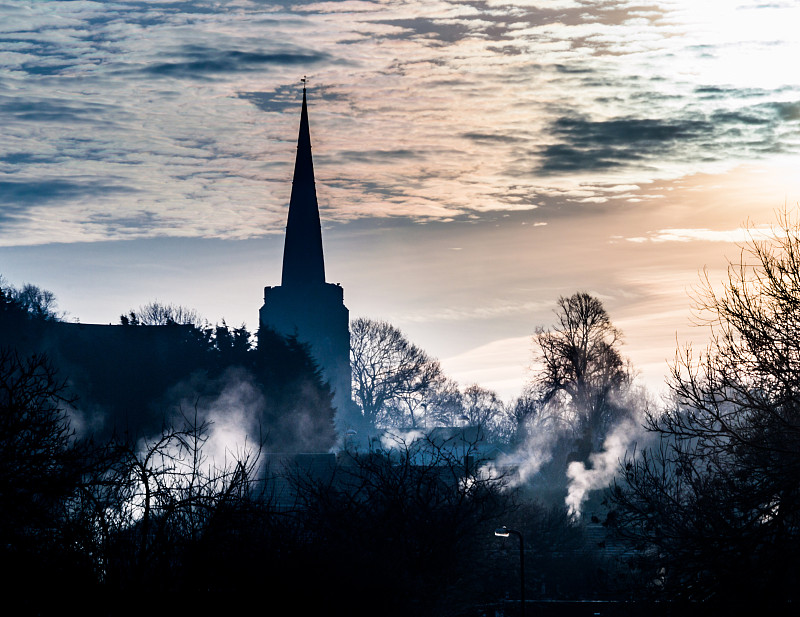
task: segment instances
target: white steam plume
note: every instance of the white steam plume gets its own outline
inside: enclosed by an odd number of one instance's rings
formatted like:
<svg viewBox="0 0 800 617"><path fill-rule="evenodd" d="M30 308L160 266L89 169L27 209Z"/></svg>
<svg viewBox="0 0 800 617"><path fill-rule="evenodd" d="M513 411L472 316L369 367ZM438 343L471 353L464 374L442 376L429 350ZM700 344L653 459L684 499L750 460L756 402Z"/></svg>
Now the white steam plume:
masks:
<svg viewBox="0 0 800 617"><path fill-rule="evenodd" d="M173 420L176 429L180 429L183 422L202 424L208 423L201 451L204 467L222 472L238 461L250 458L259 449L260 429L258 420L264 407L263 396L247 371L241 368L230 368L217 380L220 385L217 395L213 398L197 397L190 384L183 384L179 387L188 388L184 392L178 407L181 411ZM177 452L169 452L174 457L181 459ZM182 463L187 466L191 462L187 459ZM147 442L143 441L140 445L140 451Z"/></svg>
<svg viewBox="0 0 800 617"><path fill-rule="evenodd" d="M203 452L208 458L208 462L219 468L223 468L232 462L246 457L259 447L260 431L258 420L264 401L259 389L254 385L245 371L230 370L224 375L225 385L218 397L199 410L203 420L210 423L208 439L204 445Z"/></svg>
<svg viewBox="0 0 800 617"><path fill-rule="evenodd" d="M381 435L380 440L382 448L386 451L406 449L416 441L424 439L426 435L423 431L414 429L402 432L395 432L391 430L387 430Z"/></svg>
<svg viewBox="0 0 800 617"><path fill-rule="evenodd" d="M499 456L496 461L492 461L483 466L482 471L488 477L498 478L506 474L507 488L512 489L527 483L552 457L553 449L556 437L553 433L547 430L540 430L530 433L525 441L512 453Z"/></svg>
<svg viewBox="0 0 800 617"><path fill-rule="evenodd" d="M587 468L583 462L577 461L570 463L567 469L567 475L569 479L568 492L566 499L566 504L570 513L574 516L580 516L582 506L586 499L589 491L603 488L609 484L616 474L620 462L625 454L636 441L643 436L643 428L640 423L633 419L626 419L615 426L605 439L602 452L591 453L590 458L591 467Z"/></svg>

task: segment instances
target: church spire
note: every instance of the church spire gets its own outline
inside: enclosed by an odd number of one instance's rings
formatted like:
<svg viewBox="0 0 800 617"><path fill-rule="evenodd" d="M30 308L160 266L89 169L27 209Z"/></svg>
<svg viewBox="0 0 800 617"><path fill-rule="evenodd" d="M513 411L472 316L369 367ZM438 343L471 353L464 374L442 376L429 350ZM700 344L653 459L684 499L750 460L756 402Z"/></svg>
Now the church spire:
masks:
<svg viewBox="0 0 800 617"><path fill-rule="evenodd" d="M344 303L344 291L342 285L325 282L325 274L319 209L316 195L306 95L306 80L304 79L301 115L294 173L285 239L281 285L264 287L264 302L259 313L260 334L264 335L265 348L272 332L284 337L296 337L297 341L307 345L324 378L330 385L337 414L350 414L354 408L350 400L351 390L349 312Z"/></svg>
<svg viewBox="0 0 800 617"><path fill-rule="evenodd" d="M282 276L282 286L289 286L309 284L321 284L325 282L324 262L319 211L316 194L306 97L306 79L303 78L303 96L296 158L285 239Z"/></svg>

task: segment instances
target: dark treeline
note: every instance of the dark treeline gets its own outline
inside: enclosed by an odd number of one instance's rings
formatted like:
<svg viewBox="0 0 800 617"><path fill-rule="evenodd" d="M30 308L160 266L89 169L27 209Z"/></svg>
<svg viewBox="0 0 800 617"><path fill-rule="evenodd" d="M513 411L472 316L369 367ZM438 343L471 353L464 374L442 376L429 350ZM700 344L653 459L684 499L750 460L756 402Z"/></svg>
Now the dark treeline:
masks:
<svg viewBox="0 0 800 617"><path fill-rule="evenodd" d="M122 316L120 326L90 325L61 321L54 311L55 301L51 293L30 285L24 286L25 294L9 285L0 287L0 339L3 347L15 349L20 355L45 354L58 371L73 397L69 410L73 427L82 435L90 435L102 440L120 434L134 440L153 436L174 419L198 406L204 420L217 401L225 400L224 407L244 406L250 423L264 430L252 430L254 439L262 441L267 448L323 452L335 444L331 392L305 346L292 337L285 338L267 330L258 333L259 345L253 345L254 338L244 327L234 328L223 322L214 326L201 322L193 311L154 302ZM36 300L47 297L47 306Z"/></svg>
<svg viewBox="0 0 800 617"><path fill-rule="evenodd" d="M613 597L612 562L585 542L583 526L562 508L537 505L510 489L502 472L487 474L477 466L477 443L462 444L458 451L432 439L390 443L368 451L281 458L263 454L275 450L325 452L334 442L330 393L303 345L263 331L256 351L245 329L201 324L191 312L150 318L141 311L128 312L117 326L92 326L61 322L51 294L47 305L24 303L15 289L5 285L0 300L4 347L0 356L0 532L4 590L23 600L28 614L62 611L63 601L80 590L82 612L95 615L140 612L144 602L161 610L224 610L252 605L253 596L281 598L304 614L344 606L349 614L445 615L467 614L478 606L513 608L519 564L514 547L492 535L495 528L506 523L539 540L537 550L526 557L532 598ZM219 459L208 454L220 415L205 413L213 400L223 408L237 399L222 395L240 386L252 394L244 403L259 410L260 439ZM480 407L476 392L465 393L474 410ZM91 411L108 414L103 422L91 421ZM316 436L303 442L291 429ZM305 418L303 409L316 409L316 417Z"/></svg>
<svg viewBox="0 0 800 617"><path fill-rule="evenodd" d="M525 597L543 614L706 614L758 604L776 613L788 612L800 588L800 335L800 227L786 213L772 235L748 242L720 290L708 284L696 307L712 333L705 352L680 351L669 379L670 397L656 405L634 382L634 371L621 353L621 336L598 299L584 292L557 299L553 327L537 329L533 337L535 372L522 396L506 405L480 386L461 388L442 374L440 365L387 323L363 319L353 322L353 398L361 417L358 431L377 435L363 448L355 431L335 436L330 392L303 344L261 331L257 350L246 329L202 323L193 311L154 305L126 314L114 328L60 323L53 296L31 285L19 290L4 284L0 298L3 345L0 357L0 545L5 591L27 599L29 613L55 611L78 588L85 614L117 614L144 610L132 597L164 610L231 610L264 601L303 614L339 611L359 615L514 615L519 609L520 556L516 536L495 538L494 529L506 525L524 538ZM229 414L257 437L219 457L217 429ZM111 424L94 422L92 411L108 410ZM612 601L601 606L565 601ZM257 410L249 416L235 416L239 409Z"/></svg>
<svg viewBox="0 0 800 617"><path fill-rule="evenodd" d="M348 454L279 466L264 465L257 445L222 462L210 460L204 452L212 427L191 415L153 437L133 443L116 440L100 443L74 437L65 408L71 401L52 364L42 355L23 357L6 350L0 356L0 504L0 552L4 591L21 601L27 615L62 612L65 599L79 594L82 614L116 614L141 613L143 602L165 610L237 610L257 602L279 603L303 614L329 611L332 605L345 606L349 614L426 615L466 614L477 606L500 606L518 588L516 551L492 536L491 529L509 523L539 541L527 564L530 580L547 597L575 598L607 591L611 577L599 553L587 551L580 526L562 511L520 502L515 493L504 489L504 479L471 469L444 444L421 440L359 455Z"/></svg>

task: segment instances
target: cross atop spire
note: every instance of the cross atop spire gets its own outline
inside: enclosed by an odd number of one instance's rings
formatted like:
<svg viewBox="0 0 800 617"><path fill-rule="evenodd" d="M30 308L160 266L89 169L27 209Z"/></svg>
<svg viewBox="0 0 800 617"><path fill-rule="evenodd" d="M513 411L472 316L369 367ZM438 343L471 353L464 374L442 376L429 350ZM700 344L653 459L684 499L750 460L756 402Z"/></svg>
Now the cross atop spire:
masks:
<svg viewBox="0 0 800 617"><path fill-rule="evenodd" d="M325 282L324 262L319 211L316 194L306 96L307 77L302 78L303 88L303 96L296 158L284 247L282 279L282 286L291 286L313 284L321 284Z"/></svg>

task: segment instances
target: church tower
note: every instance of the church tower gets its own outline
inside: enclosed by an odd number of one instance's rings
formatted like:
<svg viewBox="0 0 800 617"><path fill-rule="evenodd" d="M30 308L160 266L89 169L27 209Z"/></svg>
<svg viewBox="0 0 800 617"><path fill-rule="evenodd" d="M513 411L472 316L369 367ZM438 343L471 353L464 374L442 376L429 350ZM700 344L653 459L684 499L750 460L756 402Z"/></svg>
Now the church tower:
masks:
<svg viewBox="0 0 800 617"><path fill-rule="evenodd" d="M285 238L281 286L264 287L264 304L260 310L260 327L271 329L284 336L296 335L299 341L309 344L313 356L334 393L333 402L340 415L350 407L351 387L349 321L349 312L343 301L343 288L339 285L325 282L324 260L319 209L316 195L305 85L304 79L302 106L297 150Z"/></svg>

